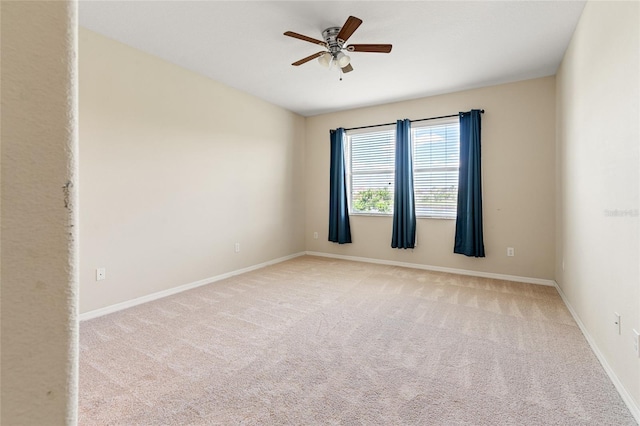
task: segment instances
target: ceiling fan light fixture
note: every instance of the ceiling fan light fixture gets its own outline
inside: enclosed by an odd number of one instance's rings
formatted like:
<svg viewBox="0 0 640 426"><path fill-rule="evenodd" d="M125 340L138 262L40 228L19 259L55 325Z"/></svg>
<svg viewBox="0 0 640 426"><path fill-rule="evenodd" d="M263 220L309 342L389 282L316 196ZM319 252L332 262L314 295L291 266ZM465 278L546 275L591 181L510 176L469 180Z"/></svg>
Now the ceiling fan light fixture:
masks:
<svg viewBox="0 0 640 426"><path fill-rule="evenodd" d="M350 58L347 54L346 56L342 51L336 55L336 59L338 63L338 65L342 68L346 66L350 63Z"/></svg>
<svg viewBox="0 0 640 426"><path fill-rule="evenodd" d="M331 60L331 54L328 52L326 52L318 58L318 62L323 66L328 68L330 64Z"/></svg>

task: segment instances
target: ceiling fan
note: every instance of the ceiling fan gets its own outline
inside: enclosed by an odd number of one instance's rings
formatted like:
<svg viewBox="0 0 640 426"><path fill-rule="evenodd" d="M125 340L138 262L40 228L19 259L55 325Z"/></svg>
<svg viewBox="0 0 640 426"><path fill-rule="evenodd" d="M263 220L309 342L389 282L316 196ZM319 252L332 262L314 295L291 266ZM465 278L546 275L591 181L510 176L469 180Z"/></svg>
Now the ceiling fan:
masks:
<svg viewBox="0 0 640 426"><path fill-rule="evenodd" d="M392 48L392 44L355 44L344 46L347 40L356 30L362 24L362 20L350 15L342 27L330 27L324 30L322 34L324 41L316 39L297 33L290 31L285 32L284 35L322 46L326 49L292 63L293 66L298 66L317 58L322 65L328 67L335 63L341 68L342 72L347 73L354 70L350 63L350 57L343 52L345 50L349 52L360 52L389 53Z"/></svg>

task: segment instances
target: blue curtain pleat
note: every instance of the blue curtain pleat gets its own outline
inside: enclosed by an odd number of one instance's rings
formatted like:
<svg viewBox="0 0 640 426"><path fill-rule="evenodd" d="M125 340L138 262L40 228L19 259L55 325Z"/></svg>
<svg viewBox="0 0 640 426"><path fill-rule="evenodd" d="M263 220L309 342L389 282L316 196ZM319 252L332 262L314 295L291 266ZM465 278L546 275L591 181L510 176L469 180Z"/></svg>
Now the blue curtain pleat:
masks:
<svg viewBox="0 0 640 426"><path fill-rule="evenodd" d="M347 192L345 176L344 149L344 142L345 130L342 128L330 131L331 152L330 163L330 183L329 240L340 244L351 243L351 235L348 209Z"/></svg>
<svg viewBox="0 0 640 426"><path fill-rule="evenodd" d="M472 110L459 114L460 126L460 159L457 213L454 253L475 257L485 257L483 238L482 200L481 161L481 110Z"/></svg>
<svg viewBox="0 0 640 426"><path fill-rule="evenodd" d="M406 249L415 247L416 222L413 176L412 145L411 138L411 129L410 120L398 120L396 130L395 173L393 228L391 248L401 248Z"/></svg>

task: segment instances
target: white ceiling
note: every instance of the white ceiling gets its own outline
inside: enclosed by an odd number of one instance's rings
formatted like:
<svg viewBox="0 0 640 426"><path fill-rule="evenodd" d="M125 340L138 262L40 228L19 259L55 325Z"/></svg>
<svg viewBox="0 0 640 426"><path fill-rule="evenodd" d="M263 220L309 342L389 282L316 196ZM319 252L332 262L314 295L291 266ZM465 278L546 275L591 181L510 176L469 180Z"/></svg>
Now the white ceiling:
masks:
<svg viewBox="0 0 640 426"><path fill-rule="evenodd" d="M422 97L555 74L584 6L584 1L341 1L174 1L79 1L79 21L82 26L305 116ZM350 14L364 21L347 43L391 43L393 47L391 54L369 53L351 53L353 72L344 75L340 82L338 69L328 70L314 60L296 68L291 63L321 50L316 45L282 35L288 29L320 40L322 30L331 26L341 26Z"/></svg>

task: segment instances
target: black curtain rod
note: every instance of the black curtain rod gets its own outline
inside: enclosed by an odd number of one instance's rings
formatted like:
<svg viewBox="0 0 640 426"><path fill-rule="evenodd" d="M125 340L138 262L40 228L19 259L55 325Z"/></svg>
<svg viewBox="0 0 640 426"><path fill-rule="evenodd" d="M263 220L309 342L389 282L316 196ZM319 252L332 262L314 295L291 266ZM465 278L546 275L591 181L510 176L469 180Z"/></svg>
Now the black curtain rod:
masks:
<svg viewBox="0 0 640 426"><path fill-rule="evenodd" d="M415 122L432 120L446 118L457 117L460 115L458 114L452 114L450 115L441 116L412 120L409 121L414 122ZM345 131L362 129L378 127L393 125L397 123L384 123L386 124L381 124L364 126L351 128L345 128ZM480 110L481 113L484 113L484 110Z"/></svg>

